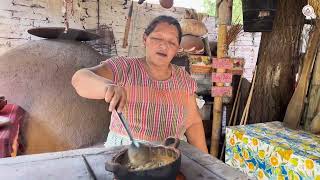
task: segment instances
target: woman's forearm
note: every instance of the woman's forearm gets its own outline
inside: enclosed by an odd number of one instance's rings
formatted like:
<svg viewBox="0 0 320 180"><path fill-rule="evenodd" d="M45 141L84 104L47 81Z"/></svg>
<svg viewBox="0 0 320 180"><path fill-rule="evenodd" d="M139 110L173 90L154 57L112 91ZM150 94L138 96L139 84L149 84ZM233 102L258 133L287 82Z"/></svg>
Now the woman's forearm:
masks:
<svg viewBox="0 0 320 180"><path fill-rule="evenodd" d="M202 122L201 122L191 125L186 131L186 135L189 143L196 147L200 150L205 153L208 153L208 149L206 145L205 138L204 130Z"/></svg>
<svg viewBox="0 0 320 180"><path fill-rule="evenodd" d="M87 69L81 69L74 74L72 78L72 84L75 89L80 96L91 99L104 99L109 84L112 84L112 81L110 80L95 74L95 73Z"/></svg>

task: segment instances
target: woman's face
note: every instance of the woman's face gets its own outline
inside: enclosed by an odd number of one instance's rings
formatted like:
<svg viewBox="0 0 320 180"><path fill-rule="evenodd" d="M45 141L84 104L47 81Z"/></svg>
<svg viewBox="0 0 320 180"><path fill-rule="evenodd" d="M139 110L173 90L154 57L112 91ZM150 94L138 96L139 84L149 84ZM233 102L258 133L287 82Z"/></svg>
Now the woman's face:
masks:
<svg viewBox="0 0 320 180"><path fill-rule="evenodd" d="M176 54L178 50L179 46L178 35L178 31L176 27L165 22L161 22L163 23L158 23L153 32L151 32L148 36L146 35L145 34L143 38L146 49L146 53L147 61L148 61L153 64L159 66L168 66L171 61Z"/></svg>

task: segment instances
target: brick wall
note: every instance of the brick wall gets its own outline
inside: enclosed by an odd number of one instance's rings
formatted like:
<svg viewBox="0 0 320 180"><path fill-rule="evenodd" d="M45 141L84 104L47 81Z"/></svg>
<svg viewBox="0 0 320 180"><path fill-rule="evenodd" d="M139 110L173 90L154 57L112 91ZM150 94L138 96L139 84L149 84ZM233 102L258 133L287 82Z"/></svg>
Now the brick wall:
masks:
<svg viewBox="0 0 320 180"><path fill-rule="evenodd" d="M63 0L0 0L0 54L1 54L21 44L26 43L30 40L41 39L27 33L28 29L36 27L52 27L56 26L60 27L64 27L62 13ZM142 39L142 35L145 28L152 18L162 14L171 15L180 20L184 14L184 8L172 8L168 10L160 7L160 5L149 4L145 3L142 5L134 4L133 17L129 38L129 45L126 49L121 47L126 21L128 9L123 9L122 0L100 0L100 24L105 24L112 27L113 29L117 45L118 55L131 56L139 56L144 54ZM97 12L97 0L73 0L74 16L70 16L69 21L71 28L86 29L93 29L97 28L98 13ZM130 3L129 1L127 7L129 7Z"/></svg>
<svg viewBox="0 0 320 180"><path fill-rule="evenodd" d="M62 13L63 0L0 0L0 55L9 50L21 44L26 43L30 40L41 39L27 33L28 29L36 27L64 27ZM184 17L185 8L172 8L168 10L163 8L159 5L145 3L141 5L135 3L129 36L129 45L126 49L121 47L124 33L128 9L123 9L122 0L100 0L100 24L105 24L112 27L115 36L118 55L131 56L140 56L144 55L144 48L142 42L142 37L144 29L153 18L162 14L174 16L179 20ZM228 52L230 56L243 57L246 59L245 70L245 77L250 80L257 57L260 41L261 33L246 33L242 32L236 41L232 43ZM70 27L81 29L93 29L97 28L98 15L97 10L97 0L73 0L74 15L69 18ZM209 31L209 39L216 40L217 37L215 29L215 18L207 18L205 23ZM129 1L127 7L131 4Z"/></svg>
<svg viewBox="0 0 320 180"><path fill-rule="evenodd" d="M255 33L245 32L241 31L236 40L230 44L228 54L231 57L240 57L245 59L244 71L243 76L245 78L251 82L254 70L258 56L259 48L261 37L261 33Z"/></svg>

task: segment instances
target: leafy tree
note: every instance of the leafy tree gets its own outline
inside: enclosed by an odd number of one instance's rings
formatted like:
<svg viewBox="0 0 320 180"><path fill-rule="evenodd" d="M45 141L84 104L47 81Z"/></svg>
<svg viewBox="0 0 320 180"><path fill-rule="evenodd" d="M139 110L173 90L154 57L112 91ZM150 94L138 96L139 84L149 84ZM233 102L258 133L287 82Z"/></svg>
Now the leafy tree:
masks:
<svg viewBox="0 0 320 180"><path fill-rule="evenodd" d="M232 23L235 24L242 24L242 4L241 0L233 0L232 19ZM211 16L216 16L216 0L203 0L203 5L206 13Z"/></svg>

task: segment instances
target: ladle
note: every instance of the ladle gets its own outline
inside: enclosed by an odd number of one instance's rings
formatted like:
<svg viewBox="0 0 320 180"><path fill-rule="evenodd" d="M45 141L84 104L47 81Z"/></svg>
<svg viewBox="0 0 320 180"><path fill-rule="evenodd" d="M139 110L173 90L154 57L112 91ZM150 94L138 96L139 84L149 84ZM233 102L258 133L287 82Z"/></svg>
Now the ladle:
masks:
<svg viewBox="0 0 320 180"><path fill-rule="evenodd" d="M138 142L135 140L134 140L129 127L125 118L121 112L117 112L118 115L131 141L131 144L128 149L128 156L130 163L136 166L142 165L145 164L150 161L150 147Z"/></svg>

